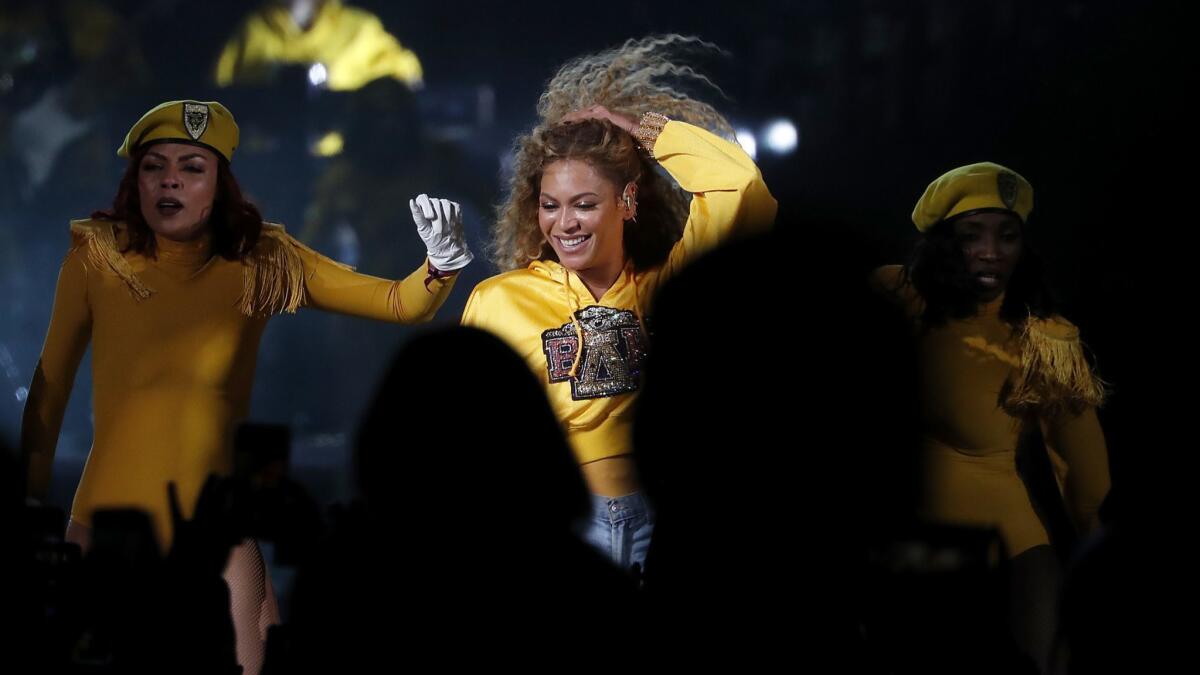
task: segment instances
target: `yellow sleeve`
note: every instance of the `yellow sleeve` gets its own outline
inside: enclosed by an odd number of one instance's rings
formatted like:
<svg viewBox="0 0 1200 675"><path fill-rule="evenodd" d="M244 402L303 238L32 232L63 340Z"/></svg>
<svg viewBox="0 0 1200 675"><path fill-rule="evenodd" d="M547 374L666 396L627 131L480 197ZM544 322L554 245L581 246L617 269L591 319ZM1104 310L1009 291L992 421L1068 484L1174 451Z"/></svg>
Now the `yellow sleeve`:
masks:
<svg viewBox="0 0 1200 675"><path fill-rule="evenodd" d="M903 275L903 268L899 265L886 265L877 268L870 273L869 280L869 287L876 293L885 297L893 297L901 291Z"/></svg>
<svg viewBox="0 0 1200 675"><path fill-rule="evenodd" d="M1108 455L1105 439L1094 408L1089 407L1076 416L1066 412L1043 426L1048 453L1070 514L1080 532L1088 533L1098 525L1098 510L1110 487Z"/></svg>
<svg viewBox="0 0 1200 675"><path fill-rule="evenodd" d="M654 144L654 157L684 190L692 193L688 217L682 237L673 247L664 265L658 271L651 284L656 286L702 254L737 236L766 230L774 222L777 206L753 160L737 145L695 126L673 120L666 124Z"/></svg>
<svg viewBox="0 0 1200 675"><path fill-rule="evenodd" d="M340 12L324 14L331 22L330 35L337 34L342 38L331 39L319 48L329 69L328 88L337 91L356 90L379 78L388 77L401 81L411 88L418 88L422 83L423 73L421 65L415 53L401 45L395 37L387 31L377 16L361 9L343 6ZM339 27L334 31L333 24Z"/></svg>
<svg viewBox="0 0 1200 675"><path fill-rule="evenodd" d="M231 39L223 48L216 65L214 72L214 80L218 87L229 87L234 83L240 49L240 44Z"/></svg>
<svg viewBox="0 0 1200 675"><path fill-rule="evenodd" d="M918 318L924 310L924 303L913 286L904 279L903 265L887 265L874 269L867 280L872 291L905 311L909 318Z"/></svg>
<svg viewBox="0 0 1200 675"><path fill-rule="evenodd" d="M476 302L478 287L471 292L465 305L463 313L460 320L460 325L465 326L479 326L479 320Z"/></svg>
<svg viewBox="0 0 1200 675"><path fill-rule="evenodd" d="M421 86L423 79L423 70L419 60L413 51L402 46L398 40L386 30L378 18L372 16L364 22L354 43L354 48L362 51L357 55L361 64L363 81L357 86L362 86L374 79L381 77L391 77L400 81L411 87Z"/></svg>
<svg viewBox="0 0 1200 675"><path fill-rule="evenodd" d="M250 16L239 26L234 34L224 45L218 58L214 73L214 80L218 87L224 88L243 83L246 67L249 36L254 31L254 24L257 14Z"/></svg>
<svg viewBox="0 0 1200 675"><path fill-rule="evenodd" d="M401 281L383 279L359 273L312 250L297 243L296 247L304 267L305 305L313 308L395 323L413 324L430 320L449 295L457 275L430 280L427 269L428 261L424 260L418 268Z"/></svg>
<svg viewBox="0 0 1200 675"><path fill-rule="evenodd" d="M22 454L28 463L28 495L44 500L48 490L55 451L64 414L79 364L90 340L92 319L87 293L86 253L80 245L68 253L60 270L51 318L41 356L35 370L24 408L20 440Z"/></svg>

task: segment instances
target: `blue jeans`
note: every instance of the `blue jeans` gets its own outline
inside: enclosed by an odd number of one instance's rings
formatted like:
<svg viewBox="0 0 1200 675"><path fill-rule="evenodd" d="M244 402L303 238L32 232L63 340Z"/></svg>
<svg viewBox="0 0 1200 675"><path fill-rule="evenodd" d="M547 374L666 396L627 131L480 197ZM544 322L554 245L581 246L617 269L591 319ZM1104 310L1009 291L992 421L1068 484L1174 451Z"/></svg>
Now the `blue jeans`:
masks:
<svg viewBox="0 0 1200 675"><path fill-rule="evenodd" d="M654 525L654 513L640 492L614 498L592 494L592 513L583 526L581 534L584 541L607 557L622 570L629 571L635 565L643 569Z"/></svg>

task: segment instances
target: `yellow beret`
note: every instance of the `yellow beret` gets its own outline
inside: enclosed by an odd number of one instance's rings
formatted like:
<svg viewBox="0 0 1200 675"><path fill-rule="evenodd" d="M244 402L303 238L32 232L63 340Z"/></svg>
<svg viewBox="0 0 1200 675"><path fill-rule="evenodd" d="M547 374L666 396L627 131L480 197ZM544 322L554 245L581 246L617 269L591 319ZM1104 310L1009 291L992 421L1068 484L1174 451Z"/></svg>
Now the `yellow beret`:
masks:
<svg viewBox="0 0 1200 675"><path fill-rule="evenodd" d="M231 113L221 104L214 101L202 102L184 100L162 103L146 113L132 127L118 150L118 155L127 159L139 145L156 141L171 140L201 145L207 147L230 161L239 141L239 129Z"/></svg>
<svg viewBox="0 0 1200 675"><path fill-rule="evenodd" d="M1033 188L1027 180L1012 170L992 162L981 162L953 169L930 183L912 211L912 221L921 232L925 232L939 222L965 213L983 210L1000 210L1012 212L1024 223L1033 207Z"/></svg>

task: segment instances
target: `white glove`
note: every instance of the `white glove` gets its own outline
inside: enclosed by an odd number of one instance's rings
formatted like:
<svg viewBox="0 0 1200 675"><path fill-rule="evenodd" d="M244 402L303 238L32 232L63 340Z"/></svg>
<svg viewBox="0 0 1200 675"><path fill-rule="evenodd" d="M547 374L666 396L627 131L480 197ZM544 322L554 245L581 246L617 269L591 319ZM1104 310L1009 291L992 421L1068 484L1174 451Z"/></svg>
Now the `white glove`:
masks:
<svg viewBox="0 0 1200 675"><path fill-rule="evenodd" d="M453 271L463 268L474 258L465 242L460 204L444 199L431 198L422 193L414 200L410 200L410 208L419 235L426 244L428 257L433 266L442 271Z"/></svg>

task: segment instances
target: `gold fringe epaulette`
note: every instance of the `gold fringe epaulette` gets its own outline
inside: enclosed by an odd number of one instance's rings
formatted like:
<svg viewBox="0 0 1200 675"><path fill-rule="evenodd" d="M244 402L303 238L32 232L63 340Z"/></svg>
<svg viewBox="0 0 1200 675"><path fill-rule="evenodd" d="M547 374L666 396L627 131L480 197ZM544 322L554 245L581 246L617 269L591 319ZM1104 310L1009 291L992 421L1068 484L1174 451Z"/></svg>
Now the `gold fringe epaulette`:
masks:
<svg viewBox="0 0 1200 675"><path fill-rule="evenodd" d="M1077 414L1086 408L1102 405L1107 395L1107 386L1093 371L1085 355L1085 347L1080 338L1078 329L1074 325L1059 317L1044 319L1032 317L1026 320L1019 336L1021 367L1004 396L1004 408L1012 414L1021 415L1033 413L1044 416L1053 417L1066 412Z"/></svg>
<svg viewBox="0 0 1200 675"><path fill-rule="evenodd" d="M155 291L146 286L134 272L128 262L122 255L118 246L113 227L113 222L101 220L84 219L71 221L70 228L74 247L86 247L89 264L97 269L107 271L119 277L126 285L136 300L145 300Z"/></svg>
<svg viewBox="0 0 1200 675"><path fill-rule="evenodd" d="M353 269L348 266L322 256L287 234L282 225L270 223L264 223L260 238L254 249L244 260L243 292L239 302L239 311L248 316L293 313L305 303L305 270L299 251L303 249L330 263L346 269Z"/></svg>

